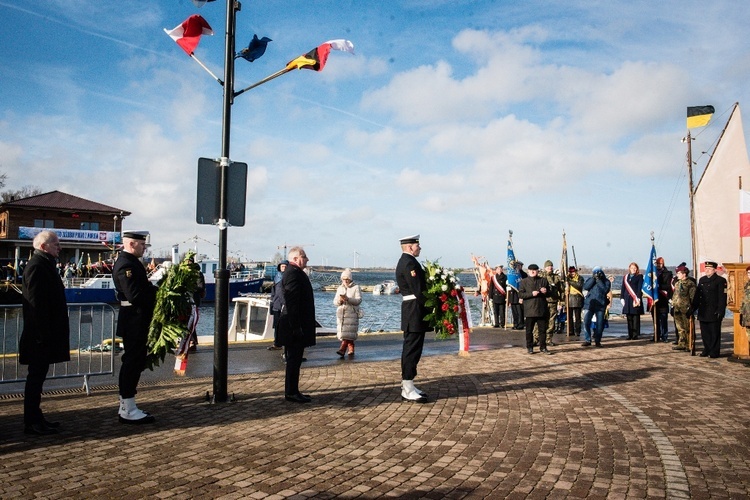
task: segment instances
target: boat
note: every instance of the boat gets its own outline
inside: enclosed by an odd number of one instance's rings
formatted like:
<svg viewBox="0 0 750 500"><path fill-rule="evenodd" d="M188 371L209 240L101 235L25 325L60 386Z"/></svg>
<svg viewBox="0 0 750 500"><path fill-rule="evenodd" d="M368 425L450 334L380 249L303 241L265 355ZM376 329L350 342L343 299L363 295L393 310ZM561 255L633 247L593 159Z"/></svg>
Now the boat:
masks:
<svg viewBox="0 0 750 500"><path fill-rule="evenodd" d="M386 280L381 283L374 285L372 291L373 295L390 295L399 293L399 288L395 281L391 280Z"/></svg>
<svg viewBox="0 0 750 500"><path fill-rule="evenodd" d="M89 303L100 302L112 304L117 302L114 284L111 274L98 274L90 278L76 278L68 280L65 291L67 303ZM240 269L230 272L229 283L229 299L240 296L240 294L259 293L262 289L264 278L262 274L252 270ZM206 284L206 295L203 302L215 302L216 286L214 273L218 266L218 260L208 259L198 262L204 275ZM168 261L160 265L149 278L152 283L157 284L172 262Z"/></svg>
<svg viewBox="0 0 750 500"><path fill-rule="evenodd" d="M273 317L270 313L271 294L255 293L241 295L232 299L234 310L228 336L228 341L273 340L274 335L273 324ZM316 319L316 335L336 335L336 329L323 327Z"/></svg>

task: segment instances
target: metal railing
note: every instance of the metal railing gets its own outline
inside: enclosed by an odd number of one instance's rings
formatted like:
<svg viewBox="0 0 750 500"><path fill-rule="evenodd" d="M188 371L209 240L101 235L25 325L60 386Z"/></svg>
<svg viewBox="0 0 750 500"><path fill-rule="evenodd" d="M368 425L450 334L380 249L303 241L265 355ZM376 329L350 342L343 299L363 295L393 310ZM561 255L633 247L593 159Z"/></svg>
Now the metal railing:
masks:
<svg viewBox="0 0 750 500"><path fill-rule="evenodd" d="M89 378L96 375L112 375L114 371L114 357L120 346L115 337L116 319L115 309L110 305L102 303L68 304L70 332L71 359L67 362L53 364L47 379L56 379L78 377L83 377L83 387L88 395L90 391ZM19 362L18 355L19 340L23 329L22 305L1 305L0 311L0 383L13 383L25 381L25 370Z"/></svg>

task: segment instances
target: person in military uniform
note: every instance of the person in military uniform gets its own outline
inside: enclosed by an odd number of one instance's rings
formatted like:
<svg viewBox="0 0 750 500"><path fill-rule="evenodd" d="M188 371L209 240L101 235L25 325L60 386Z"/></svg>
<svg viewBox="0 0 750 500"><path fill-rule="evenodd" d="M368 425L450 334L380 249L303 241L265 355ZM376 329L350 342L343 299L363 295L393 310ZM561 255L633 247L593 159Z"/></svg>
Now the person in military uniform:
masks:
<svg viewBox="0 0 750 500"><path fill-rule="evenodd" d="M507 293L506 289L507 281L507 277L504 272L503 266L497 266L492 277L489 287L489 296L491 300L493 311L494 328L505 328L506 299Z"/></svg>
<svg viewBox="0 0 750 500"><path fill-rule="evenodd" d="M148 280L146 269L141 260L148 245L149 232L145 231L125 231L123 235L123 249L115 262L112 274L117 297L120 302L116 334L123 339L124 352L119 375L119 393L120 397L119 422L127 424L142 424L154 422L154 417L136 406L135 398L140 377L146 366L147 356L147 338L155 304L157 287Z"/></svg>
<svg viewBox="0 0 750 500"><path fill-rule="evenodd" d="M425 305L426 299L423 292L427 289L425 273L423 268L417 259L421 251L418 235L402 238L400 242L402 253L395 270L396 279L402 299L401 310L401 328L404 336L401 360L402 382L401 396L404 401L423 403L428 401L428 395L414 386L414 379L417 374L417 366L422 354L423 346L426 332L430 330L430 326L424 319L428 312Z"/></svg>
<svg viewBox="0 0 750 500"><path fill-rule="evenodd" d="M545 346L553 346L556 344L552 341L556 326L556 320L558 313L558 304L564 292L563 283L559 275L554 273L554 265L550 259L544 262L544 270L539 273L539 276L547 280L548 284L548 288L546 296L546 302L548 310L548 321L545 334L546 340ZM540 332L537 326L534 331L534 345L538 344Z"/></svg>
<svg viewBox="0 0 750 500"><path fill-rule="evenodd" d="M538 275L539 267L535 264L528 265L528 276L520 281L518 292L519 296L523 301L524 313L526 324L526 344L528 353L533 355L533 347L534 343L533 334L536 325L539 332L546 332L549 319L549 310L547 306L547 294L549 291L549 285L546 279ZM546 335L540 333L539 338L540 353L550 354L546 345Z"/></svg>
<svg viewBox="0 0 750 500"><path fill-rule="evenodd" d="M568 298L568 302L567 306L568 310L567 316L570 323L570 331L571 335L580 336L581 330L581 315L584 301L583 290L584 280L579 274L575 266L570 266L568 270L567 281L566 285Z"/></svg>
<svg viewBox="0 0 750 500"><path fill-rule="evenodd" d="M40 435L56 434L59 430L60 422L49 422L44 416L40 407L43 387L51 364L70 361L69 322L68 311L63 284L57 271L55 261L60 251L60 243L56 233L46 230L38 233L33 240L34 252L25 270L22 295L23 328L19 342L19 364L28 365L28 373L25 384L24 397L24 430L25 434Z"/></svg>
<svg viewBox="0 0 750 500"><path fill-rule="evenodd" d="M674 291L672 299L673 309L673 314L678 340L677 344L672 350L689 350L688 340L690 328L690 319L692 315L692 305L696 292L697 286L695 282L688 278L689 271L686 266L679 266L676 270L677 280L674 284Z"/></svg>
<svg viewBox="0 0 750 500"><path fill-rule="evenodd" d="M715 273L718 263L711 261L705 261L705 268L706 274L699 280L691 309L697 312L697 317L700 323L701 336L703 343L703 350L699 356L703 357L718 358L720 354L721 332L721 324L724 317L727 303L727 280Z"/></svg>

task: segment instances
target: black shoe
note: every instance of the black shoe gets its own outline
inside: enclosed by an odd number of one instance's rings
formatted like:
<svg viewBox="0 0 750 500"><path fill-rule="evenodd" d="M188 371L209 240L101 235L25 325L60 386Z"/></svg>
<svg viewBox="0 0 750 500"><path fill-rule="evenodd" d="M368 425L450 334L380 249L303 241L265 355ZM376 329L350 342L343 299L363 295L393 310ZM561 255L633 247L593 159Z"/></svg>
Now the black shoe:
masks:
<svg viewBox="0 0 750 500"><path fill-rule="evenodd" d="M528 354L532 354L534 353L533 348L528 348L527 351Z"/></svg>
<svg viewBox="0 0 750 500"><path fill-rule="evenodd" d="M49 427L42 422L41 423L27 424L24 427L24 433L31 435L47 435L58 434L58 429Z"/></svg>
<svg viewBox="0 0 750 500"><path fill-rule="evenodd" d="M267 347L267 350L272 351L279 350L283 349L283 347L274 345L270 345L272 346Z"/></svg>
<svg viewBox="0 0 750 500"><path fill-rule="evenodd" d="M708 353L704 352L703 352L698 356L703 357L707 357L708 355Z"/></svg>
<svg viewBox="0 0 750 500"><path fill-rule="evenodd" d="M341 350L337 350L336 353L337 354L343 359L345 355L345 352Z"/></svg>
<svg viewBox="0 0 750 500"><path fill-rule="evenodd" d="M500 328L500 326L498 325L493 325L493 328Z"/></svg>
<svg viewBox="0 0 750 500"><path fill-rule="evenodd" d="M603 345L599 342L596 342L595 345L595 347L601 348L602 346Z"/></svg>
<svg viewBox="0 0 750 500"><path fill-rule="evenodd" d="M541 349L541 351L540 352L544 354L551 355L552 353L548 350L545 348L546 349Z"/></svg>
<svg viewBox="0 0 750 500"><path fill-rule="evenodd" d="M552 341L549 341L545 344L548 346L556 346L557 344Z"/></svg>
<svg viewBox="0 0 750 500"><path fill-rule="evenodd" d="M591 346L591 342L584 342L583 341L582 346L587 347Z"/></svg>
<svg viewBox="0 0 750 500"><path fill-rule="evenodd" d="M299 393L292 395L285 395L285 400L287 401L299 403L307 403L311 402L311 398L308 396Z"/></svg>
<svg viewBox="0 0 750 500"><path fill-rule="evenodd" d="M709 358L716 359L714 358L719 358L719 355L709 355Z"/></svg>
<svg viewBox="0 0 750 500"><path fill-rule="evenodd" d="M46 427L54 429L59 429L61 425L60 422L51 422L47 420L47 419L43 417L43 423Z"/></svg>

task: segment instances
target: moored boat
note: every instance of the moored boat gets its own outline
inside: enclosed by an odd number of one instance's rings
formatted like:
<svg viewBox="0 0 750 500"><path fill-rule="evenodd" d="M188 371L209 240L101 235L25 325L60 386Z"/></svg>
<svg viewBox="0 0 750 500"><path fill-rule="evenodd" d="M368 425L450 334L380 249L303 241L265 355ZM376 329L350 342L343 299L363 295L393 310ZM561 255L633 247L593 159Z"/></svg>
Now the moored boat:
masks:
<svg viewBox="0 0 750 500"><path fill-rule="evenodd" d="M391 280L386 280L379 284L373 286L373 290L372 291L373 295L390 295L399 293L399 288L395 281Z"/></svg>

